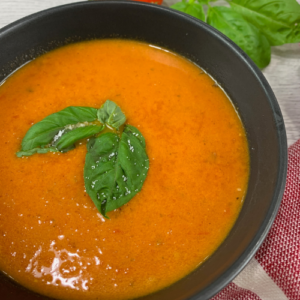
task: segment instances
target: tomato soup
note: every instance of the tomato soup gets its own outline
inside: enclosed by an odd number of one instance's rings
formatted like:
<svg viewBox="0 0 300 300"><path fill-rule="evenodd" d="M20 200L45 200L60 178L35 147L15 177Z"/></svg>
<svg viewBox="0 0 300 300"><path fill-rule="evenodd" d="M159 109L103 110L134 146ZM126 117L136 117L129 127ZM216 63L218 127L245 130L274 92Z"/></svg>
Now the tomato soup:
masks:
<svg viewBox="0 0 300 300"><path fill-rule="evenodd" d="M218 84L197 66L178 55L157 47L133 41L117 40L100 40L74 44L60 48L38 58L24 66L5 81L0 88L0 126L1 130L0 191L0 269L22 285L39 293L60 299L130 299L151 293L168 286L185 276L206 260L224 240L237 218L245 196L249 173L249 156L246 135L240 119L232 104ZM51 114L70 106L86 106L99 108L108 98L118 104L127 117L127 122L139 129L145 138L150 165L147 177L140 193L119 209L108 213L109 219L103 218L86 192L83 177L86 149L84 142L68 153L36 154L28 157L18 158L15 153L20 150L22 139L31 126Z"/></svg>

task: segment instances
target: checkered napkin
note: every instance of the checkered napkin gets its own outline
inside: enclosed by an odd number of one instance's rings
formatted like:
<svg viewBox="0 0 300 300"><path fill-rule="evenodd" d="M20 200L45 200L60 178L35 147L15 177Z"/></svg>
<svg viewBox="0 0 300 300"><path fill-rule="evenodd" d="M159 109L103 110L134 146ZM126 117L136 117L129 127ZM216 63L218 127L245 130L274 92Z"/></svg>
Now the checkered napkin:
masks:
<svg viewBox="0 0 300 300"><path fill-rule="evenodd" d="M271 229L264 242L254 257L243 271L238 275L236 279L213 298L213 300L300 300L300 139L288 149L288 161L287 182L282 202L277 216Z"/></svg>

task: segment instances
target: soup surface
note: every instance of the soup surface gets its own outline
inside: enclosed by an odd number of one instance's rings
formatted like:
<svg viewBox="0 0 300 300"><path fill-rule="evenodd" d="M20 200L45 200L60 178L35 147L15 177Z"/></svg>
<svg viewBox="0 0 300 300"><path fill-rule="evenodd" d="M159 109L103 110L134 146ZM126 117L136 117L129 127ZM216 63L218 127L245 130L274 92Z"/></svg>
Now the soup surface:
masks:
<svg viewBox="0 0 300 300"><path fill-rule="evenodd" d="M240 120L230 101L214 81L199 68L182 57L156 47L132 41L116 40L100 40L69 45L42 56L26 65L6 80L0 88L1 157L0 162L0 269L25 286L39 293L62 299L129 299L150 293L170 285L192 271L216 250L234 224L242 205L246 190L249 171L249 159L246 136ZM107 214L111 219L103 219L85 190L83 176L86 148L83 144L66 153L35 154L29 157L17 158L15 153L20 150L21 140L32 125L50 114L71 106L88 106L98 108L108 99L116 102L126 114L128 123L138 128L145 138L150 167L142 191L124 206Z"/></svg>

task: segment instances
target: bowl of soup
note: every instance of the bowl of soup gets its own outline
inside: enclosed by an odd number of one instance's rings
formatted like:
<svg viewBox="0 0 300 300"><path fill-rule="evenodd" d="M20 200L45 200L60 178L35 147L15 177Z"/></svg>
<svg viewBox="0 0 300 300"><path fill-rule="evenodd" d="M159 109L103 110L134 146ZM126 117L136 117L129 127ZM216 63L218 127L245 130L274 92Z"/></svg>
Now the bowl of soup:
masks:
<svg viewBox="0 0 300 300"><path fill-rule="evenodd" d="M174 10L149 4L126 1L102 1L98 2L85 2L62 6L31 15L0 30L0 107L2 134L1 145L0 226L0 287L2 299L173 299L209 299L227 285L246 265L261 245L276 215L284 190L287 165L287 147L284 123L276 98L262 73L242 50L215 29L200 21ZM96 208L87 190L83 176L87 148L85 139L68 152L36 153L28 156L18 157L23 137L31 127L47 117L69 107L87 107L99 109L108 100L114 101L126 115L128 124L136 127L145 139L148 158L147 176L141 190L126 204L109 212L107 219ZM130 155L135 152L128 139ZM110 152L111 157L119 154ZM124 182L128 180L124 172Z"/></svg>

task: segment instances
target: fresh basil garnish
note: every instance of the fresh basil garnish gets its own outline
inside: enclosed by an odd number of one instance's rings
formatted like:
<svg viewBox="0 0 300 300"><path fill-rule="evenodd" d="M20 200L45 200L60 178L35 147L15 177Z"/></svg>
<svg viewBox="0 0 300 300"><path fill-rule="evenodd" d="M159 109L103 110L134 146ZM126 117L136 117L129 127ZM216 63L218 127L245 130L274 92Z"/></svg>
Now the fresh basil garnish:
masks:
<svg viewBox="0 0 300 300"><path fill-rule="evenodd" d="M295 0L251 0L227 0L226 2L230 4L231 8L223 6L211 6L209 2L214 2L217 0L183 0L174 4L171 8L184 12L205 22L205 16L204 11L207 11L206 22L220 31L232 40L247 53L252 60L261 68L265 67L269 64L271 57L271 50L270 46L281 45L288 43L295 43L300 42L300 4ZM199 8L205 4L207 9Z"/></svg>
<svg viewBox="0 0 300 300"><path fill-rule="evenodd" d="M124 124L126 120L126 118L119 106L118 106L113 102L109 100L107 100L104 104L98 111L97 113L98 119L101 123L118 130L120 126Z"/></svg>
<svg viewBox="0 0 300 300"><path fill-rule="evenodd" d="M97 109L88 107L75 107L71 106L64 109L56 113L50 115L45 118L41 121L33 125L28 131L22 141L22 146L21 151L26 151L34 149L34 148L43 147L50 145L55 137L59 132L64 130L66 126L71 125L75 125L79 123L92 122L97 120Z"/></svg>
<svg viewBox="0 0 300 300"><path fill-rule="evenodd" d="M76 142L82 139L87 138L96 134L100 132L104 129L103 125L99 126L95 125L87 125L89 126L75 128L75 129L67 131L66 133L63 133L61 137L54 144L59 151L66 149L72 146Z"/></svg>
<svg viewBox="0 0 300 300"><path fill-rule="evenodd" d="M84 178L86 190L103 216L107 217L106 213L120 207L125 204L140 191L146 178L149 166L149 160L145 148L145 139L137 128L126 124L120 138L117 133L105 133L96 138L92 138L87 145L88 152L86 156L86 160L84 170Z"/></svg>
<svg viewBox="0 0 300 300"><path fill-rule="evenodd" d="M241 15L248 21L257 27L268 39L271 45L282 45L286 43L296 43L300 41L300 5L294 0L278 0L274 1L268 0L257 0L253 1L243 0L232 0L228 2L234 10Z"/></svg>
<svg viewBox="0 0 300 300"><path fill-rule="evenodd" d="M246 21L242 16L230 8L226 7L210 7L208 11L207 19L207 23L212 26L216 28L231 39L245 51L260 68L264 68L269 64L271 57L271 48L269 43L266 37L260 33L258 29L254 26Z"/></svg>
<svg viewBox="0 0 300 300"><path fill-rule="evenodd" d="M46 148L35 148L28 150L24 151L20 151L16 153L17 157L28 156L30 156L34 154L44 154L50 152L56 152L58 151L56 147L48 147Z"/></svg>
<svg viewBox="0 0 300 300"><path fill-rule="evenodd" d="M194 0L192 1L183 0L182 2L178 2L173 5L172 4L172 8L188 14L203 21L205 21L205 14L202 6L200 3L196 3Z"/></svg>
<svg viewBox="0 0 300 300"><path fill-rule="evenodd" d="M99 110L87 107L69 107L59 112L53 114L32 126L23 139L21 151L17 152L17 157L28 156L38 153L43 154L49 152L65 152L75 148L75 143L85 138L90 138L87 144L87 152L84 170L84 177L85 187L87 192L103 216L107 217L107 212L111 211L124 205L136 195L141 189L146 178L149 166L149 161L145 147L145 140L140 131L136 128L130 125L125 125L122 133L118 129L125 123L126 118L122 111L114 102L107 100ZM114 130L112 132L101 133L105 126Z"/></svg>

